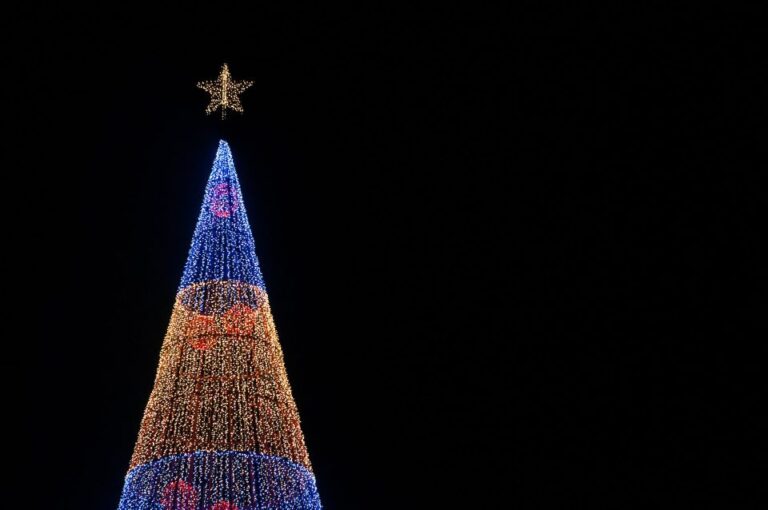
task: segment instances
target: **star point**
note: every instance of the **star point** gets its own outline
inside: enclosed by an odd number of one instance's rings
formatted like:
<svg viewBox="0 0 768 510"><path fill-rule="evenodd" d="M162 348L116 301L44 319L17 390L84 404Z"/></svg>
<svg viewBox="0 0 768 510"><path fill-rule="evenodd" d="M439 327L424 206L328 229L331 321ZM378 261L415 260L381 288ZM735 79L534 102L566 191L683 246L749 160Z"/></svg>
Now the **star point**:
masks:
<svg viewBox="0 0 768 510"><path fill-rule="evenodd" d="M226 118L226 110L230 109L239 113L243 113L243 108L240 102L239 95L253 85L253 82L245 80L239 81L232 80L228 66L225 62L222 67L218 77L213 81L203 81L197 83L197 87L208 92L211 96L210 102L206 108L206 114L210 114L220 107L222 112L222 119Z"/></svg>

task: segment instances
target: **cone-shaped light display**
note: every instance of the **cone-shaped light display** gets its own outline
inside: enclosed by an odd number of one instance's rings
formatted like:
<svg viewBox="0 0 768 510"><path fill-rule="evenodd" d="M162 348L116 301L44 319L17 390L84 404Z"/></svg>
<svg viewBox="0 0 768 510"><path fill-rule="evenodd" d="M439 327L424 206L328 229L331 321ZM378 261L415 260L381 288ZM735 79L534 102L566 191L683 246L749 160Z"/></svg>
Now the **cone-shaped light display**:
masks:
<svg viewBox="0 0 768 510"><path fill-rule="evenodd" d="M321 506L285 368L231 153L226 142L221 140L205 192L203 204L163 345L155 383L144 415L118 510L316 510Z"/></svg>

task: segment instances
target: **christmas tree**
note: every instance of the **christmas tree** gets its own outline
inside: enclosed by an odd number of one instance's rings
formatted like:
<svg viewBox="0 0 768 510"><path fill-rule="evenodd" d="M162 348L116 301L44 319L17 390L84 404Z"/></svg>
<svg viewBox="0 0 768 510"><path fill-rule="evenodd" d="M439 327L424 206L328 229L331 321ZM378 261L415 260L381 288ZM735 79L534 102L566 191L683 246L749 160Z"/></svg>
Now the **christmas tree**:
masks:
<svg viewBox="0 0 768 510"><path fill-rule="evenodd" d="M273 320L229 145L221 140L206 188L202 207L162 348L155 383L145 412L118 510L213 510L320 509L321 506Z"/></svg>

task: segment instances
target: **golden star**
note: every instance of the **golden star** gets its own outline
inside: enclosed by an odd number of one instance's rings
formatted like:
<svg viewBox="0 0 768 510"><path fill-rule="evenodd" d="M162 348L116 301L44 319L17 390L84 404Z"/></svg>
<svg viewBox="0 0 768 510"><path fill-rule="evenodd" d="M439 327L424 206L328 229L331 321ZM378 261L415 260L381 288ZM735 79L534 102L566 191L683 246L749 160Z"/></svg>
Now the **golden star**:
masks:
<svg viewBox="0 0 768 510"><path fill-rule="evenodd" d="M208 81L198 82L197 87L203 89L211 95L211 101L205 110L208 115L221 106L222 118L226 118L226 110L229 109L242 113L243 109L238 96L248 88L253 85L252 81L233 81L226 62L222 67L218 78L214 81Z"/></svg>

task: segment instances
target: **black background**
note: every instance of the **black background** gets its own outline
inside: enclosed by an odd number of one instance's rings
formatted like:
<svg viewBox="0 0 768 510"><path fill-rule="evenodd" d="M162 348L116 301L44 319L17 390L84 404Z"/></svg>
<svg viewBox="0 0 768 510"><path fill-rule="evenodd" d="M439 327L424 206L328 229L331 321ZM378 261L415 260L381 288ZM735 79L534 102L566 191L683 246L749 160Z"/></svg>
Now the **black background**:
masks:
<svg viewBox="0 0 768 510"><path fill-rule="evenodd" d="M231 144L322 501L328 509L471 508L627 507L638 502L707 502L716 495L715 481L736 470L730 452L739 440L724 430L733 420L751 426L739 403L756 403L756 394L744 391L731 400L727 346L743 339L754 316L758 190L744 152L757 137L744 137L725 160L714 152L712 136L739 115L725 108L718 67L725 55L716 31L696 31L708 13L682 13L668 26L642 25L631 12L601 21L593 12L547 12L305 7L222 12L191 8L173 22L128 12L39 12L29 18L30 30L14 41L24 58L10 70L24 77L8 102L22 106L12 168L21 184L11 186L23 260L24 311L40 340L32 342L31 366L10 361L26 391L20 406L38 479L22 492L28 507L92 510L116 507L217 143L223 137ZM223 121L203 113L208 98L194 83L213 78L226 60L234 77L256 82L242 97L245 113ZM731 78L750 95L749 72ZM743 372L756 369L742 354Z"/></svg>

